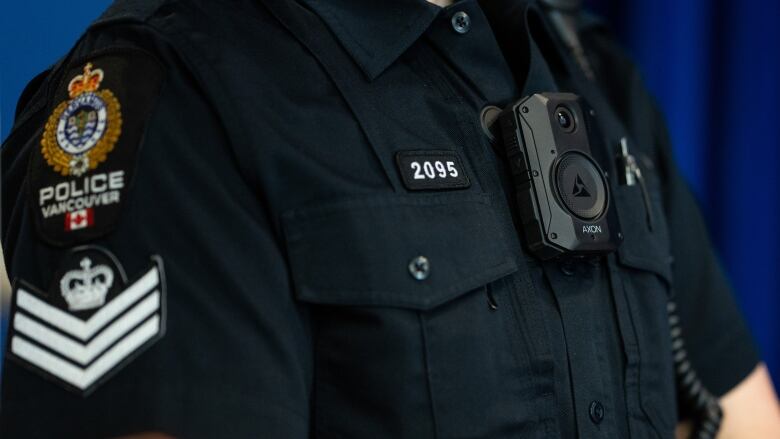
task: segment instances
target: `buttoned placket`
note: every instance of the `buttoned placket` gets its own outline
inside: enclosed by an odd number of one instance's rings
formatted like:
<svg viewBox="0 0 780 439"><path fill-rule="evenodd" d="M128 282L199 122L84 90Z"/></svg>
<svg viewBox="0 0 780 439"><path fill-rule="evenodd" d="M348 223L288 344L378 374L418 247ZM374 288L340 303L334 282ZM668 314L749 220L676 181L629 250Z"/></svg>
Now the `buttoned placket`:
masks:
<svg viewBox="0 0 780 439"><path fill-rule="evenodd" d="M476 2L457 3L458 9L445 10L442 17L429 30L426 36L437 56L444 59L427 65L426 72L434 75L450 88L452 105L460 128L464 133L466 154L472 162L484 189L502 200L511 197L511 184L506 180L500 158L481 128L480 110L491 103L502 107L520 96L508 65L494 61L503 57L485 17ZM563 437L557 416L571 411L556 407L556 398L568 398L567 394L552 396L568 386L568 375L556 382L557 372L550 368L554 358L550 349L547 323L544 316L550 308L540 296L540 286L528 272L538 265L523 251L519 249L520 270L495 288L507 288L506 296L510 298L510 305L515 309L514 320L523 315L523 321L513 321L524 338L514 340L513 346L521 357L530 356L532 370L537 371L532 380L533 393L547 396L536 399L538 423L543 424L547 437ZM450 24L456 12L466 12L470 18L470 31L465 34L453 32ZM518 236L518 231L510 220L512 215L509 204L500 202L501 210L507 219L507 236ZM527 377L506 377L510 379L524 379Z"/></svg>
<svg viewBox="0 0 780 439"><path fill-rule="evenodd" d="M596 330L587 317L598 315L584 311L595 306L593 297L593 273L589 273L590 284L583 278L581 261L564 260L559 263L545 263L545 274L549 281L550 291L558 308L558 312L550 316L560 318L563 332L561 341L566 347L573 393L557 388L559 404L572 404L565 399L572 398L577 433L582 438L612 437L617 435L614 418L609 417L610 407L615 407L612 394L606 391L608 387L603 374L608 368L603 353L599 353L597 347L607 342L603 337L603 330ZM496 81L490 81L485 78L484 65L480 65L478 51L491 52L488 44L477 46L476 42L482 23L481 11L469 10L470 2L463 2L443 12L450 25L433 26L429 29L428 38L439 54L443 57L470 82L471 87L464 87L464 94L472 93L468 98L460 98L472 102L479 102L478 107L497 103L502 106L512 100L520 97L515 89L508 93L505 82L502 90ZM539 301L526 296L545 293L538 290L525 279L520 279L518 284L525 286L512 292L516 296L524 296L524 304L539 306ZM484 134L469 149L483 151L492 151ZM469 16L467 32L458 31L456 22L463 23L463 15ZM485 190L497 189L495 185L487 184L496 180L481 176ZM481 129L482 122L477 111L473 123ZM476 165L476 169L489 169L484 166ZM518 277L528 276L519 272ZM589 263L585 265L595 270Z"/></svg>

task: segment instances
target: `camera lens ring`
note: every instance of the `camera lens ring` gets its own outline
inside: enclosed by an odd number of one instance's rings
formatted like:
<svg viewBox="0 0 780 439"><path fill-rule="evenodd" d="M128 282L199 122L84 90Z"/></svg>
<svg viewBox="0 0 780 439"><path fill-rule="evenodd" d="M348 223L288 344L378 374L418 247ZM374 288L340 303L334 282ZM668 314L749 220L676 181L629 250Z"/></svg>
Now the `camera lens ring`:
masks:
<svg viewBox="0 0 780 439"><path fill-rule="evenodd" d="M604 215L608 208L609 198L609 186L603 177L603 173L591 156L580 151L568 151L558 158L555 164L553 174L559 200L565 209L579 219L590 222L596 221Z"/></svg>
<svg viewBox="0 0 780 439"><path fill-rule="evenodd" d="M566 133L571 133L575 131L576 127L576 119L573 113L565 106L561 105L556 108L554 112L554 117L560 129Z"/></svg>

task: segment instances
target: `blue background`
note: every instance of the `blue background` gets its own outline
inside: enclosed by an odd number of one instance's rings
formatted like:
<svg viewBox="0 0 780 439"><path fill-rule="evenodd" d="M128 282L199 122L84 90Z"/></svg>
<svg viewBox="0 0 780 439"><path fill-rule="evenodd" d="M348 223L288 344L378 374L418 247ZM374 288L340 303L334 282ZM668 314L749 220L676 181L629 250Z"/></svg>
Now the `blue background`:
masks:
<svg viewBox="0 0 780 439"><path fill-rule="evenodd" d="M735 288L750 325L774 376L780 376L780 319L776 318L779 302L780 192L777 172L780 141L780 1L743 0L739 1L715 0L589 0L589 6L607 18L642 70L648 87L658 99L666 114L680 167L693 188L708 221L713 239ZM11 2L4 5L0 25L2 32L0 95L3 139L8 135L17 98L27 81L65 53L89 22L98 16L110 2L106 0L70 0L66 2Z"/></svg>

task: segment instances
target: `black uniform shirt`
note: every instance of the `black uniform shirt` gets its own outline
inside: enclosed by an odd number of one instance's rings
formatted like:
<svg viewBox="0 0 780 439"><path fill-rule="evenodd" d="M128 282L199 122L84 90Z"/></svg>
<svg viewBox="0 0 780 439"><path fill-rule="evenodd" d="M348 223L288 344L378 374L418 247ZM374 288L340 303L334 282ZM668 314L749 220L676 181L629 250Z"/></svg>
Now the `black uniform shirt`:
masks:
<svg viewBox="0 0 780 439"><path fill-rule="evenodd" d="M487 13L473 0L443 9L421 0L367 1L119 1L113 5L63 60L31 83L21 98L14 129L3 146L3 243L9 274L15 283L0 419L2 437L102 437L157 430L182 437L345 438L670 438L678 417L666 303L675 294L691 359L709 390L721 395L745 377L759 361L714 255L698 210L674 165L664 125L633 68L600 25L583 16L580 31L597 78L588 82L546 26L543 13L531 3L519 2L507 14ZM614 156L619 138L627 136L648 184L647 201L638 187L609 182L625 239L617 252L604 257L540 262L524 249L514 193L505 159L481 129L480 112L487 105L505 106L527 94L553 91L580 93L594 108L604 137L601 167L617 176ZM417 172L430 181L419 191L407 158L419 158Z"/></svg>

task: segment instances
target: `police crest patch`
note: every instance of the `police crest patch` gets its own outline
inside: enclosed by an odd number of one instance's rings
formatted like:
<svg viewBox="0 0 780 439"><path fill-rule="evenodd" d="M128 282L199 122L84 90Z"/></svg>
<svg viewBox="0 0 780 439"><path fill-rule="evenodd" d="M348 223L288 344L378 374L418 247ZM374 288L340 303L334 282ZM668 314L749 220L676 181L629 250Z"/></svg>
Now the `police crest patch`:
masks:
<svg viewBox="0 0 780 439"><path fill-rule="evenodd" d="M106 160L108 153L112 150L120 135L122 126L120 103L110 90L98 90L104 77L104 72L100 69L92 70L92 63L87 63L80 74L71 79L68 85L68 92L71 99L58 105L47 121L41 143L43 155L49 165L64 176L69 175L79 176Z"/></svg>
<svg viewBox="0 0 780 439"><path fill-rule="evenodd" d="M62 74L53 95L49 97L51 107L39 141L39 153L31 154L29 169L29 199L36 228L43 240L53 245L68 246L85 242L102 236L113 230L120 218L121 207L128 197L137 158L147 119L153 108L162 80L162 68L153 56L139 49L116 48L70 62Z"/></svg>
<svg viewBox="0 0 780 439"><path fill-rule="evenodd" d="M41 290L17 278L13 288L7 349L8 356L27 368L59 383L79 394L87 395L119 369L165 334L165 289L162 260L158 257L152 257L152 263L135 278L128 280L119 261L107 250L92 246L75 248L66 255L59 270L55 273L48 291Z"/></svg>

